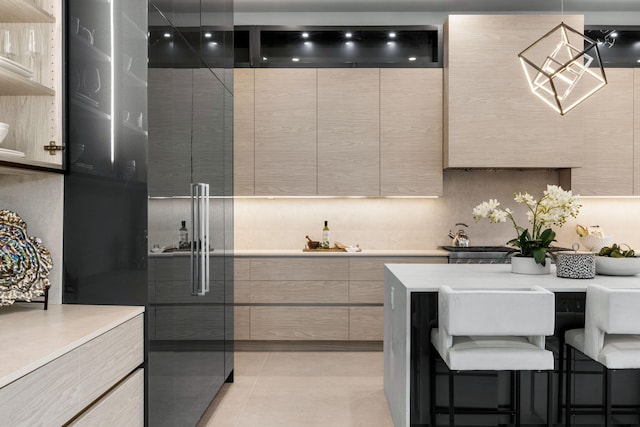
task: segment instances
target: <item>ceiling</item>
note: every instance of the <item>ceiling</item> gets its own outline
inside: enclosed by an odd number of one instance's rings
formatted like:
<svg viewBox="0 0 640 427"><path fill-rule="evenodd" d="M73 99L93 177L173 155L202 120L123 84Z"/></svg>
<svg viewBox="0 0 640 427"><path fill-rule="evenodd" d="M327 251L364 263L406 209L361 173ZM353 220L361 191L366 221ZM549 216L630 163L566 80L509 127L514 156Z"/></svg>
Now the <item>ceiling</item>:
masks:
<svg viewBox="0 0 640 427"><path fill-rule="evenodd" d="M234 12L385 12L465 12L521 12L525 11L540 12L560 12L563 0L407 0L234 0ZM640 11L640 0L564 0L564 12L588 12L597 11L620 12L631 11L636 12Z"/></svg>

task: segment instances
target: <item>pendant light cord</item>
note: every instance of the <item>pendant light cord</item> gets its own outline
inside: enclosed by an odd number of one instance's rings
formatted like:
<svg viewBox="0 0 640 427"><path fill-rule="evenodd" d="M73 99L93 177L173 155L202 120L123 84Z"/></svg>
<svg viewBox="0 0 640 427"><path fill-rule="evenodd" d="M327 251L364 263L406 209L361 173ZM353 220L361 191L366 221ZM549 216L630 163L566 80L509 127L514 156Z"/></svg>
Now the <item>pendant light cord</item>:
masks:
<svg viewBox="0 0 640 427"><path fill-rule="evenodd" d="M561 22L565 21L564 20L564 0L561 0Z"/></svg>

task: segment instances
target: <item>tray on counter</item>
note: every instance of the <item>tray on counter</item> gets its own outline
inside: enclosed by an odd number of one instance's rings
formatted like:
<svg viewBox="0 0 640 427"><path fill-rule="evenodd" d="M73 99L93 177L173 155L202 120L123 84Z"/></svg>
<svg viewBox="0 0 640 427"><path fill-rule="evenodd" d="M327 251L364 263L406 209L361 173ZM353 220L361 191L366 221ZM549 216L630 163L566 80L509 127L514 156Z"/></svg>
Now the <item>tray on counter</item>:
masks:
<svg viewBox="0 0 640 427"><path fill-rule="evenodd" d="M335 248L323 249L320 248L316 249L303 248L303 252L344 252L355 253L363 251L361 249L354 252L352 251L348 251L344 248L337 248L333 247Z"/></svg>

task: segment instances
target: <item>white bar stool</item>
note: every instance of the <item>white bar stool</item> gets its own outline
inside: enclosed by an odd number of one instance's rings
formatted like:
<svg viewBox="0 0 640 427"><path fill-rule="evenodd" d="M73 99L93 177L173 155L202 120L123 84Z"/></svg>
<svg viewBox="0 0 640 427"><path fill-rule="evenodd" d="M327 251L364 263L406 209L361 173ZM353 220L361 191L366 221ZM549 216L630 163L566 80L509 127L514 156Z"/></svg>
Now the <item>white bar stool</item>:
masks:
<svg viewBox="0 0 640 427"><path fill-rule="evenodd" d="M447 286L442 286L438 295L438 328L431 330L431 343L451 371L515 371L515 385L512 379L512 410L480 410L473 412L465 409L464 414L507 414L515 416L515 425L520 426L520 380L519 371L547 371L547 425L551 425L550 407L551 399L551 373L554 367L554 357L552 352L545 349L545 337L554 333L555 313L555 298L553 293L538 286L521 290L454 290ZM435 356L433 353L430 362L430 379L431 425L436 426L435 377ZM450 371L449 384L449 425L455 426L455 412L453 385L453 377Z"/></svg>
<svg viewBox="0 0 640 427"><path fill-rule="evenodd" d="M571 426L571 415L580 412L572 407L571 397L571 368L572 350L577 350L603 366L603 409L605 420L603 426L607 427L611 425L612 406L611 401L611 378L610 371L620 369L640 369L640 289L611 289L598 285L590 285L587 289L586 297L585 328L569 330L565 334L566 358L566 425Z"/></svg>

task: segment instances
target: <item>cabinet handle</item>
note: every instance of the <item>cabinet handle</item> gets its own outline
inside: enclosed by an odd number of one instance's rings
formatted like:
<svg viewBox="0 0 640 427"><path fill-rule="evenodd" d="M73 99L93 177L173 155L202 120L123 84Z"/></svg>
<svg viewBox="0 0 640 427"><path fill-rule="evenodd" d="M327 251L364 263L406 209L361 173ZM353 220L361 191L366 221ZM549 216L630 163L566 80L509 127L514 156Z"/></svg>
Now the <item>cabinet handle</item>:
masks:
<svg viewBox="0 0 640 427"><path fill-rule="evenodd" d="M199 183L191 183L191 226L193 231L191 241L191 271L192 295L203 296L209 292L209 272L210 268L209 251L209 184Z"/></svg>

